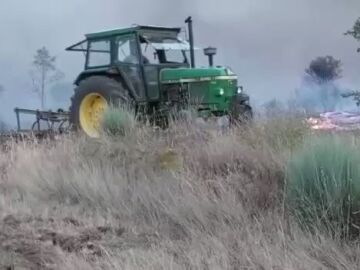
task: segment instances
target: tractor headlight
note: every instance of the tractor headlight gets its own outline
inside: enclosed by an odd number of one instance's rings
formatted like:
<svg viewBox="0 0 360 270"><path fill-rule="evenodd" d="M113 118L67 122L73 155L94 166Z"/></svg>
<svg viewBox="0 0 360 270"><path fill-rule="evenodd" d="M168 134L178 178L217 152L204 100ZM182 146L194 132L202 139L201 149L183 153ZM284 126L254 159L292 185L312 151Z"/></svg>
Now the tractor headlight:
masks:
<svg viewBox="0 0 360 270"><path fill-rule="evenodd" d="M240 85L237 89L237 94L241 94L243 91L243 87L241 86Z"/></svg>
<svg viewBox="0 0 360 270"><path fill-rule="evenodd" d="M225 92L223 88L220 88L219 91L219 95L222 96L223 96Z"/></svg>

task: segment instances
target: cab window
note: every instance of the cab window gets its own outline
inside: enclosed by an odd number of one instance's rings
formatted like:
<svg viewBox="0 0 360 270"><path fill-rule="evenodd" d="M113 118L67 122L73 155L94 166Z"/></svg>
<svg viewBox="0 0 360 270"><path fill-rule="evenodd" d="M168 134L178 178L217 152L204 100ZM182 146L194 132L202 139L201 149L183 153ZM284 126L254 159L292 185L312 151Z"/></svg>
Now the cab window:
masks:
<svg viewBox="0 0 360 270"><path fill-rule="evenodd" d="M151 44L144 42L142 42L141 45L142 52L142 56L144 61L144 64L160 64L158 53L151 45Z"/></svg>
<svg viewBox="0 0 360 270"><path fill-rule="evenodd" d="M137 41L137 40L135 36L133 35L129 36L117 37L118 58L117 60L122 63L133 64L138 64L139 62L139 55L137 47Z"/></svg>
<svg viewBox="0 0 360 270"><path fill-rule="evenodd" d="M107 66L111 64L110 41L108 40L101 40L97 41L91 41L89 45L88 58L88 67L92 67Z"/></svg>

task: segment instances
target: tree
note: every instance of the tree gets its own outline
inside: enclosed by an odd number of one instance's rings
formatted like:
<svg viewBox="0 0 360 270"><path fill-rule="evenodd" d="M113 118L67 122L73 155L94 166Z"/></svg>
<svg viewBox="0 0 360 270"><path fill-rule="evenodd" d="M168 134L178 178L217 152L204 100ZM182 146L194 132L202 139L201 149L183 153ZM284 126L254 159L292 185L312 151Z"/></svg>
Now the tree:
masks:
<svg viewBox="0 0 360 270"><path fill-rule="evenodd" d="M51 84L63 77L63 75L56 67L56 57L51 56L47 48L43 47L36 51L33 62L33 69L29 72L32 79L33 86L33 90L39 95L41 102L41 109L45 108L46 95L47 87Z"/></svg>
<svg viewBox="0 0 360 270"><path fill-rule="evenodd" d="M344 98L347 98L352 97L358 107L360 106L360 91L354 90L356 91L350 91L342 94L340 95Z"/></svg>
<svg viewBox="0 0 360 270"><path fill-rule="evenodd" d="M317 57L316 59L312 60L309 66L305 71L305 72L309 79L318 84L323 84L331 82L341 78L342 70L342 64L340 60L336 60L334 57L330 56L327 56L323 57Z"/></svg>
<svg viewBox="0 0 360 270"><path fill-rule="evenodd" d="M342 77L342 64L340 60L338 60L331 56L325 56L323 57L318 57L310 62L308 69L307 67L305 71L304 92L306 89L308 101L310 101L314 104L321 104L324 110L334 110L337 104L340 93L338 86L335 83L335 81Z"/></svg>
<svg viewBox="0 0 360 270"><path fill-rule="evenodd" d="M356 39L356 40L360 42L360 17L359 17L354 24L351 30L348 30L345 34L345 35L349 35ZM358 47L357 52L360 52L360 48L359 49Z"/></svg>

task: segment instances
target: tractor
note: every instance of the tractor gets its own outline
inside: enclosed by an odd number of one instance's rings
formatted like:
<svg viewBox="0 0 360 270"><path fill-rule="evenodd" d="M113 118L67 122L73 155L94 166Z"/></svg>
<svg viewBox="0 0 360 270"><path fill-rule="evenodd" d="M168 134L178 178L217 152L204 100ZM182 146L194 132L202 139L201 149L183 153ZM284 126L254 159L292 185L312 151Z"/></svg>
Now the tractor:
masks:
<svg viewBox="0 0 360 270"><path fill-rule="evenodd" d="M207 48L203 51L209 58L209 67L195 67L195 53L192 18L188 17L185 21L188 25L188 38L181 38L182 29L153 26L142 26L138 25L123 29L117 29L87 34L85 39L67 48L67 51L83 52L85 56L85 68L75 80L75 90L71 102L69 114L71 126L82 131L90 137L96 138L100 136L102 117L109 106L131 106L137 114L146 116L152 119L160 119L174 109L178 110L187 106L194 106L197 113L202 116L210 115L215 117L228 116L234 122L244 122L252 118L252 110L249 104L249 97L243 92L243 88L237 84L237 77L230 68L219 66L213 66L213 57L216 52L216 48Z"/></svg>

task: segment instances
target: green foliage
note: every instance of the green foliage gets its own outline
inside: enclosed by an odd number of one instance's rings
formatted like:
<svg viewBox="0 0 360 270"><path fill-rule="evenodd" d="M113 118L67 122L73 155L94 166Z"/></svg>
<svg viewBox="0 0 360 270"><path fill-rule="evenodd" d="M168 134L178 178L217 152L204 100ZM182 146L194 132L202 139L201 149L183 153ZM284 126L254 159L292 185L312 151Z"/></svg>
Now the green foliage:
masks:
<svg viewBox="0 0 360 270"><path fill-rule="evenodd" d="M357 106L360 106L360 91L350 91L352 92L343 93L341 96L344 98L352 97L354 101L355 101Z"/></svg>
<svg viewBox="0 0 360 270"><path fill-rule="evenodd" d="M288 167L287 200L289 209L299 220L301 224L310 229L325 228L330 232L342 236L349 236L358 232L359 225L358 210L360 210L360 153L355 143L345 137L326 136L320 138L308 139L302 148L295 153L289 162Z"/></svg>
<svg viewBox="0 0 360 270"><path fill-rule="evenodd" d="M353 37L358 41L360 41L360 18L358 18L354 24L351 30L347 31L345 34L345 35L349 35ZM359 47L357 51L360 52L360 48Z"/></svg>
<svg viewBox="0 0 360 270"><path fill-rule="evenodd" d="M104 115L102 122L102 126L104 131L108 134L118 136L116 135L124 136L128 134L132 131L134 130L136 123L135 114L126 108L122 107L114 107L110 106L107 110Z"/></svg>
<svg viewBox="0 0 360 270"><path fill-rule="evenodd" d="M319 84L321 84L333 81L337 79L341 78L342 70L341 65L342 67L342 64L340 60L338 60L331 56L326 56L322 57L317 57L316 59L312 60L309 66L305 71L308 77L313 81Z"/></svg>
<svg viewBox="0 0 360 270"><path fill-rule="evenodd" d="M296 93L301 102L307 110L314 110L318 109L318 105L321 105L322 110L329 111L335 109L340 96L340 92L339 88L335 83L336 80L342 77L342 64L340 60L338 60L331 56L324 56L322 57L318 57L310 62L309 66L305 70L304 83L302 89Z"/></svg>

